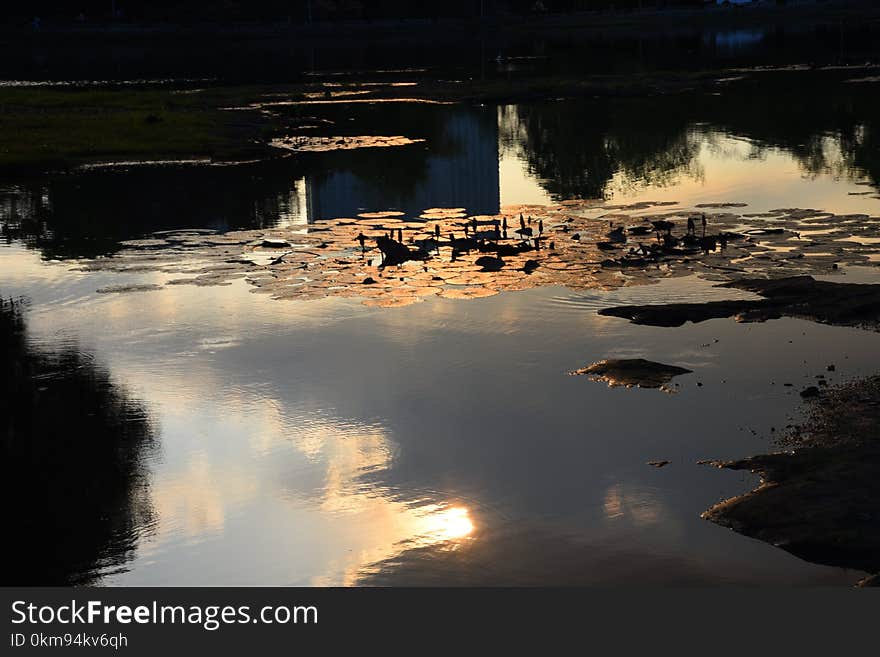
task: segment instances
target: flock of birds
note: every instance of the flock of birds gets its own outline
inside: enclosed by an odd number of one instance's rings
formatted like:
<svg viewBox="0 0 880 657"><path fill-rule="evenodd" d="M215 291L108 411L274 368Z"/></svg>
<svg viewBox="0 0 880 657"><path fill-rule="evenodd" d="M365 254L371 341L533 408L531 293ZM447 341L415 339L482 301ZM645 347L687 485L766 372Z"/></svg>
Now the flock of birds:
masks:
<svg viewBox="0 0 880 657"><path fill-rule="evenodd" d="M702 228L701 235L697 236L697 220L693 217L687 217L687 233L681 237L677 237L672 234L675 223L664 219L649 222L651 226L643 225L630 227L624 231L624 227L612 228L607 234L608 241L596 243L598 248L605 251L613 250L627 241L627 233L634 235L647 235L655 232L658 240L655 244L639 243L637 248L630 247L629 256L638 256L659 257L665 255L685 255L699 251L706 253L726 248L728 240L742 237L732 233L722 232L712 235L707 235L707 221L705 213L701 213L699 220Z"/></svg>
<svg viewBox="0 0 880 657"><path fill-rule="evenodd" d="M498 269L504 264L501 258L543 248L543 244L552 251L556 248L555 240L544 234L544 222L519 214L519 228L510 231L507 217L484 220L473 218L460 225L465 234L461 238L451 231L444 240L439 223L435 225L432 234L422 239L409 238L413 249L405 243L402 228L390 229L388 233L373 237L382 257L380 267L398 265L409 260L424 260L444 246L451 249L453 262L460 253L475 251L496 254L480 258L477 263L489 270ZM619 252L622 260L616 262L633 264L658 259L664 256L683 256L701 251L705 253L726 248L728 240L742 236L732 233L707 234L707 218L703 212L698 217L688 216L686 234L680 237L673 236L674 222L667 219L651 220L646 218L642 224L627 227L609 222L609 230L604 234L605 239L596 243L597 248L606 252ZM369 237L360 232L356 238L362 251L366 252ZM564 233L569 233L569 226L564 223L552 229ZM657 241L651 242L636 240L654 234ZM581 238L580 233L574 233L570 238L578 242ZM697 229L698 222L702 226L699 236Z"/></svg>

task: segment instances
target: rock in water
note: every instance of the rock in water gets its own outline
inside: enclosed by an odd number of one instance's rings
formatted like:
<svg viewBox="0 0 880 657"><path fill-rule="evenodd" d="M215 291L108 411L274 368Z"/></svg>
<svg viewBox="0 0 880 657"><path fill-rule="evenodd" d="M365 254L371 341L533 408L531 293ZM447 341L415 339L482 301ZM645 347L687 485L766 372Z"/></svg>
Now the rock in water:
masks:
<svg viewBox="0 0 880 657"><path fill-rule="evenodd" d="M629 387L662 388L676 376L693 372L688 369L672 365L668 365L639 358L640 359L610 359L599 361L581 369L570 372L571 375L586 375L594 380L607 382L611 387L622 386Z"/></svg>

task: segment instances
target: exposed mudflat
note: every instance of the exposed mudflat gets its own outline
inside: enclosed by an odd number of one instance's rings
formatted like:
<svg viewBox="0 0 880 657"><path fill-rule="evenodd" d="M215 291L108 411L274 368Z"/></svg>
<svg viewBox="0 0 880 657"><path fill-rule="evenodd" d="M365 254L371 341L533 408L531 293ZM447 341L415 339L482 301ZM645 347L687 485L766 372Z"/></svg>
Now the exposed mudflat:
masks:
<svg viewBox="0 0 880 657"><path fill-rule="evenodd" d="M680 326L688 321L697 322L715 318L734 317L739 321L764 321L785 316L811 320L827 324L857 326L876 330L880 321L880 285L840 283L814 280L810 275L777 279L745 279L718 286L757 293L765 298L758 300L737 300L692 304L688 303L678 304L623 306L599 310L602 315L626 318L638 324L669 327Z"/></svg>
<svg viewBox="0 0 880 657"><path fill-rule="evenodd" d="M832 389L811 401L810 420L782 441L788 451L715 464L724 468L756 472L762 476L761 485L753 491L717 504L703 514L705 518L746 535L761 539L812 562L863 570L873 574L880 571L880 422L880 375ZM877 583L876 576L865 583Z"/></svg>

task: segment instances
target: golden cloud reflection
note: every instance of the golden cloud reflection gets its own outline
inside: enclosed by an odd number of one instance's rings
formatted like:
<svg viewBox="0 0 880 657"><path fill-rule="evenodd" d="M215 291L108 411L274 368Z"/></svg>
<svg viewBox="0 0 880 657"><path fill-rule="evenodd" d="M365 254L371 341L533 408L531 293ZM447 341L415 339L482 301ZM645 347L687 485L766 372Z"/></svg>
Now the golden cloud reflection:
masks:
<svg viewBox="0 0 880 657"><path fill-rule="evenodd" d="M476 524L466 505L434 496L412 498L407 491L389 490L382 474L393 467L397 446L383 426L336 418L315 409L307 399L295 410L281 399L245 395L240 387L223 387L212 371L194 367L188 370L187 385L168 385L168 379L154 380L142 371L136 379L139 388L150 390L154 404L163 410L163 432L166 443L164 463L153 482L152 494L159 521L157 539L143 555L153 557L181 538L193 545L213 537L215 545L235 540L243 522L257 533L270 526L278 539L269 550L279 565L276 582L297 576L302 560L311 560L318 575L311 582L326 585L354 585L363 570L413 547L449 544L450 549L473 534ZM192 419L197 418L202 429L193 432Z"/></svg>
<svg viewBox="0 0 880 657"><path fill-rule="evenodd" d="M241 399L228 398L222 418L199 412L202 422L219 421L223 424L197 438L187 431L185 421L166 418L167 462L153 482L152 494L159 521L156 539L142 554L156 559L169 544L178 544L181 539L194 546L212 538L212 548L237 539L243 523L258 533L271 526L278 540L267 550L279 567L275 582L297 577L303 561L310 561L318 575L311 578L313 585L352 586L370 565L393 557L410 548L442 545L452 550L475 533L476 524L468 507L457 500L438 500L434 495L413 499L407 491L389 490L381 474L393 466L395 447L383 427L338 420L318 414L295 414L293 419L284 417L280 402L243 403ZM192 453L180 442L186 433L190 436ZM249 428L246 440L234 440ZM186 416L191 417L197 405L193 402ZM255 471L262 473L258 480L251 475Z"/></svg>
<svg viewBox="0 0 880 657"><path fill-rule="evenodd" d="M414 502L384 488L375 475L392 467L395 451L393 444L380 427L361 427L324 421L304 432L293 443L317 466L323 468L323 485L318 501L320 513L338 527L339 544L349 548L344 556L329 563L324 574L313 579L313 585L351 586L370 565L393 557L407 549L445 544L451 549L472 536L476 525L468 508L459 502L419 500Z"/></svg>
<svg viewBox="0 0 880 657"><path fill-rule="evenodd" d="M608 488L603 501L603 509L607 520L614 521L623 520L637 527L641 527L660 524L664 519L666 513L662 505L647 492L635 489L618 483Z"/></svg>
<svg viewBox="0 0 880 657"><path fill-rule="evenodd" d="M467 541L474 540L476 525L468 508L459 504L433 503L415 507L381 498L374 498L374 506L366 516L381 521L369 526L376 532L372 537L373 547L350 552L344 559L331 563L325 574L312 579L313 586L353 586L367 573L373 572L374 564L382 563L410 549L434 546L441 547L445 550L456 550ZM386 522L381 523L383 515Z"/></svg>

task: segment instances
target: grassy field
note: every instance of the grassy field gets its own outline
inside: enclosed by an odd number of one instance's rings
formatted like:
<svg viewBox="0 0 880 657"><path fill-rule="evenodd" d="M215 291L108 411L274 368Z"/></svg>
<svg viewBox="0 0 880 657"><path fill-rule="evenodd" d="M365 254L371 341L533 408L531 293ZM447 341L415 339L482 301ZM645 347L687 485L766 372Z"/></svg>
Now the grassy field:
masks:
<svg viewBox="0 0 880 657"><path fill-rule="evenodd" d="M217 159L234 159L252 147L253 141L262 135L262 123L241 113L221 110L222 101L232 99L232 94L206 93L182 93L164 89L75 89L36 87L0 89L0 166L3 170L63 166L78 163L113 160L138 160L206 157Z"/></svg>

